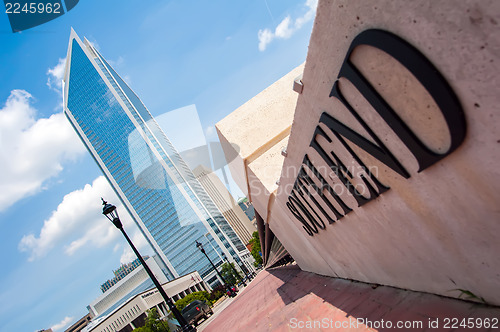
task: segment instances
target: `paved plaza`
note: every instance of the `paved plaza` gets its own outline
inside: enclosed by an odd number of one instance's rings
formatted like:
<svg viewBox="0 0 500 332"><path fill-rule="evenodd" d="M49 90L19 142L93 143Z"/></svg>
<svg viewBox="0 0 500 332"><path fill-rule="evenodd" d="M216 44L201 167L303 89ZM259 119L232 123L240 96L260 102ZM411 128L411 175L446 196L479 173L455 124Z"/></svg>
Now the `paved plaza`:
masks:
<svg viewBox="0 0 500 332"><path fill-rule="evenodd" d="M426 331L488 330L499 331L500 308L423 293L323 276L302 271L295 264L263 271L222 310L212 319L200 328L205 332L236 331L325 331L339 330L374 331L403 330ZM477 324L474 329L468 329L466 324ZM483 327L478 329L479 323Z"/></svg>

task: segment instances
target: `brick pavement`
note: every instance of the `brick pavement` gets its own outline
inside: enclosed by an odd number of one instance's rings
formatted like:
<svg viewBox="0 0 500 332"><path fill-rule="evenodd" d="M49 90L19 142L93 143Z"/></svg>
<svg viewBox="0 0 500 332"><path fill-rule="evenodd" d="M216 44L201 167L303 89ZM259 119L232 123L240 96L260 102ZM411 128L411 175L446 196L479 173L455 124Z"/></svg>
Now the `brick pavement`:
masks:
<svg viewBox="0 0 500 332"><path fill-rule="evenodd" d="M208 332L257 331L331 331L335 330L346 331L398 331L397 324L411 324L414 328L404 328L400 330L427 331L455 331L466 330L459 325L463 318L489 318L491 323L497 318L497 329L469 329L469 331L485 330L500 331L500 308L423 293L323 276L301 271L295 264L260 272L257 276L204 330ZM452 318L458 319L457 329L452 329ZM357 319L365 319L365 324L358 324ZM450 320L449 329L445 328L446 319ZM437 322L438 328L433 328Z"/></svg>

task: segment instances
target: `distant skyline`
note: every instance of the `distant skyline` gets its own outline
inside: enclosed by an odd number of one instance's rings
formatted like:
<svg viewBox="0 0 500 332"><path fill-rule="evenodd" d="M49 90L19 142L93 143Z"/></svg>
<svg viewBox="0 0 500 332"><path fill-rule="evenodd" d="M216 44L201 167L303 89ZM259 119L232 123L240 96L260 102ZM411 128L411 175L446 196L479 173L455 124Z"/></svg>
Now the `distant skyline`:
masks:
<svg viewBox="0 0 500 332"><path fill-rule="evenodd" d="M62 113L61 82L71 26L91 41L119 72L141 98L154 117L188 105L195 105L206 141L217 141L214 124L305 60L317 1L266 0L251 3L197 2L196 6L180 1L158 1L153 3L81 1L73 10L55 20L29 30L12 34L6 13L0 20L0 62L2 77L0 81L0 227L0 251L3 264L0 276L0 331L34 331L51 327L55 331L61 331L86 314L86 306L101 293L100 286L120 263L131 262L135 258L118 232L101 213L100 196L105 197L118 207L124 226L143 255L152 254L146 243ZM177 134L167 132L174 144L184 139Z"/></svg>
<svg viewBox="0 0 500 332"><path fill-rule="evenodd" d="M103 293L110 289L112 286L131 272L137 267L142 264L141 263L138 257L136 259L128 263L122 263L117 269L112 271L114 275L113 277L108 279L101 284L100 288ZM150 257L148 256L142 256L143 259L146 260Z"/></svg>

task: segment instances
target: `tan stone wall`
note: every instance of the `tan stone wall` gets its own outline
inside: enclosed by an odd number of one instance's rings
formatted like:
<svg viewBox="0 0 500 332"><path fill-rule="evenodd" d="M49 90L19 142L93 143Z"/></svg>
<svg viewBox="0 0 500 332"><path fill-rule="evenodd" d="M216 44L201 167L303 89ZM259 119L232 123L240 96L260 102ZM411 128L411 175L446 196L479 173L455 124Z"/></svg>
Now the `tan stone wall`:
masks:
<svg viewBox="0 0 500 332"><path fill-rule="evenodd" d="M278 193L267 218L271 228L302 269L322 274L456 297L461 295L460 289L467 290L493 304L500 305L500 208L500 173L498 166L500 155L499 107L500 103L500 1L338 1L320 0L302 80L305 88L299 96ZM351 42L362 31L374 28L389 31L404 39L423 53L440 72L457 95L465 113L467 132L464 142L453 153L420 173L415 159L390 128L347 80L340 80L340 87L353 106L409 172L411 176L407 180L352 144L352 148L367 164L376 166L377 178L391 189L359 208L353 197L345 192L340 196L354 211L310 237L302 228L302 224L287 210L286 203L305 153L309 154L314 164L322 164L321 158L308 147L322 112L326 112L365 137L370 137L340 102L329 95ZM426 91L407 70L389 56L373 48L362 46L352 54L352 61L428 148L436 152L445 151L451 142L441 113ZM331 147L326 141L320 141L323 146L333 148L343 161L350 161L349 156L335 141Z"/></svg>
<svg viewBox="0 0 500 332"><path fill-rule="evenodd" d="M267 217L267 208L269 200L278 187L276 183L280 176L284 158L281 154L281 149L285 147L292 123L298 94L292 90L294 79L303 73L304 64L293 70L215 125L233 178L240 188L248 197L264 219Z"/></svg>

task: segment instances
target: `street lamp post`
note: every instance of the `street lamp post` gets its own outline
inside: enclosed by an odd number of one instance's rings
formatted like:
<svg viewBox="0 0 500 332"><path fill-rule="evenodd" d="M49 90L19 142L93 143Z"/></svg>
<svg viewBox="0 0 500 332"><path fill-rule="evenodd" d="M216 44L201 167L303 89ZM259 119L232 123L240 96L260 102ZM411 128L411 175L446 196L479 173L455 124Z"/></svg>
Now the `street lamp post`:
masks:
<svg viewBox="0 0 500 332"><path fill-rule="evenodd" d="M207 240L207 241L215 252L216 252L220 259L223 260L221 256L220 256L218 252L213 245L207 236L208 235L211 233L205 233L204 236Z"/></svg>
<svg viewBox="0 0 500 332"><path fill-rule="evenodd" d="M229 286L227 284L227 283L216 267L211 260L207 254L201 243L196 240L196 246L206 257L209 261L220 278L223 282L225 287Z"/></svg>
<svg viewBox="0 0 500 332"><path fill-rule="evenodd" d="M111 204L109 204L101 198L103 202L103 213L122 233L138 258L149 276L160 293L171 311L181 326L182 331L189 332L195 332L197 329L188 324L186 320L179 311L171 299L166 293L136 248L128 236L123 228L121 221L118 216L118 213L115 206Z"/></svg>
<svg viewBox="0 0 500 332"><path fill-rule="evenodd" d="M223 258L229 265L233 271L235 275L235 276L239 276L239 274L231 263L227 258L224 252L222 252L222 256ZM246 284L244 280L242 280L242 281L244 285L245 287L246 285Z"/></svg>
<svg viewBox="0 0 500 332"><path fill-rule="evenodd" d="M240 268L244 271L244 273L248 280L253 279L253 272L249 270L247 266L246 267L245 262L242 262L241 266L240 264Z"/></svg>
<svg viewBox="0 0 500 332"><path fill-rule="evenodd" d="M252 277L252 274L246 266L244 261L242 261L242 264L239 264L239 263L235 261L235 263L236 265L237 263L241 270L244 274L247 279L248 280L254 279ZM223 255L226 260L224 252ZM243 281L245 285L246 285L244 281Z"/></svg>

